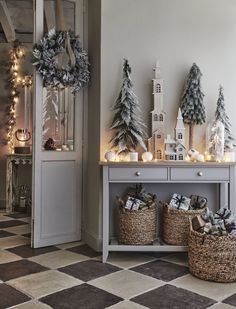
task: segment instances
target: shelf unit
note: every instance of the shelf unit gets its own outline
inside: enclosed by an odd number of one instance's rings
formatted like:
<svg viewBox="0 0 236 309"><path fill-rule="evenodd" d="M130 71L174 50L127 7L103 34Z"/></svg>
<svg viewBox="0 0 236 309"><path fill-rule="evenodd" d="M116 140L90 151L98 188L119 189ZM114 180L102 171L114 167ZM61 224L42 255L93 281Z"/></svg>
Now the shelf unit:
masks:
<svg viewBox="0 0 236 309"><path fill-rule="evenodd" d="M220 184L220 199L219 204L222 208L226 205L235 212L235 162L226 163L206 162L202 163L178 162L162 161L158 162L100 162L103 172L103 262L106 262L108 255L110 251L117 251L170 252L179 252L188 250L187 246L176 246L164 244L159 238L153 245L119 245L115 239L110 239L109 230L110 221L109 218L109 211L110 207L109 203L110 197L110 184L131 183L216 183Z"/></svg>

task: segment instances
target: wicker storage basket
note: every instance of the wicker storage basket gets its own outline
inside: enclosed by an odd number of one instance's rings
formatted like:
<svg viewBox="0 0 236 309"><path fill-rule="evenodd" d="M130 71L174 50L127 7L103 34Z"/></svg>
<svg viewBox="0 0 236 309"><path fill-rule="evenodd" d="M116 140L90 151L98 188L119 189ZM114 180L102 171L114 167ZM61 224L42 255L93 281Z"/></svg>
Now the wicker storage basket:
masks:
<svg viewBox="0 0 236 309"><path fill-rule="evenodd" d="M236 236L229 235L227 236L223 236L205 235L193 230L191 221L190 223L189 246L188 261L189 269L192 274L201 279L206 280L218 282L232 282L236 281Z"/></svg>
<svg viewBox="0 0 236 309"><path fill-rule="evenodd" d="M196 216L197 215L201 214L205 209L206 208L195 210L181 210L169 207L167 203L160 202L163 206L163 232L162 237L165 243L172 245L179 245L184 246L188 245L189 225L189 220Z"/></svg>
<svg viewBox="0 0 236 309"><path fill-rule="evenodd" d="M151 244L156 239L157 217L157 209L156 205L144 210L132 211L122 211L122 209L119 209L119 237L118 239L120 244L131 245L142 245Z"/></svg>

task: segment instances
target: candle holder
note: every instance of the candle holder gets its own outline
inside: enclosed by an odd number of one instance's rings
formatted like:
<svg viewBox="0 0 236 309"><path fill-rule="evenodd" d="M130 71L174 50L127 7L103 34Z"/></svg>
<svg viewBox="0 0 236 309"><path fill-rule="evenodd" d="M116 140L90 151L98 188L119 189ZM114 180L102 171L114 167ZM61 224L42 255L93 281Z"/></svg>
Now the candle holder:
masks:
<svg viewBox="0 0 236 309"><path fill-rule="evenodd" d="M28 144L28 142L31 138L31 133L27 130L29 129L22 128L15 130L15 142L14 153L17 154L30 154L30 147Z"/></svg>

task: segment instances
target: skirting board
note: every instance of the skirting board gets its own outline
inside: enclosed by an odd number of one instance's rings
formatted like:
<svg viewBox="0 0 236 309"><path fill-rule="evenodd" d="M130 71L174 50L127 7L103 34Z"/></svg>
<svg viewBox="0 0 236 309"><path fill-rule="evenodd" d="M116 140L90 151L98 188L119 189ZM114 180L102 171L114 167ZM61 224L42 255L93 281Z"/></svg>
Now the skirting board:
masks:
<svg viewBox="0 0 236 309"><path fill-rule="evenodd" d="M101 250L102 252L102 237L100 236L95 235L86 230L85 229L82 233L82 240L92 248L96 251L100 252Z"/></svg>

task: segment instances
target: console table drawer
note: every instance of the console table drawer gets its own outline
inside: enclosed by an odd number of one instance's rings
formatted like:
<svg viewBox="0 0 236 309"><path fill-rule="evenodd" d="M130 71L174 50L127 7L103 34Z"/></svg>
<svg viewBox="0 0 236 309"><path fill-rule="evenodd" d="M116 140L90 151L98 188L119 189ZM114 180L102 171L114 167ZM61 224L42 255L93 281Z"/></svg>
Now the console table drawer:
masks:
<svg viewBox="0 0 236 309"><path fill-rule="evenodd" d="M228 181L230 177L229 171L229 167L201 167L197 168L190 167L192 168L184 167L180 168L174 167L176 168L171 168L171 172L170 176L171 180L188 181L192 181L190 180L197 181Z"/></svg>
<svg viewBox="0 0 236 309"><path fill-rule="evenodd" d="M127 167L129 168L110 168L109 171L109 179L112 181L138 181L156 181L167 180L167 168L154 168L144 167L146 168L132 167L133 168Z"/></svg>

